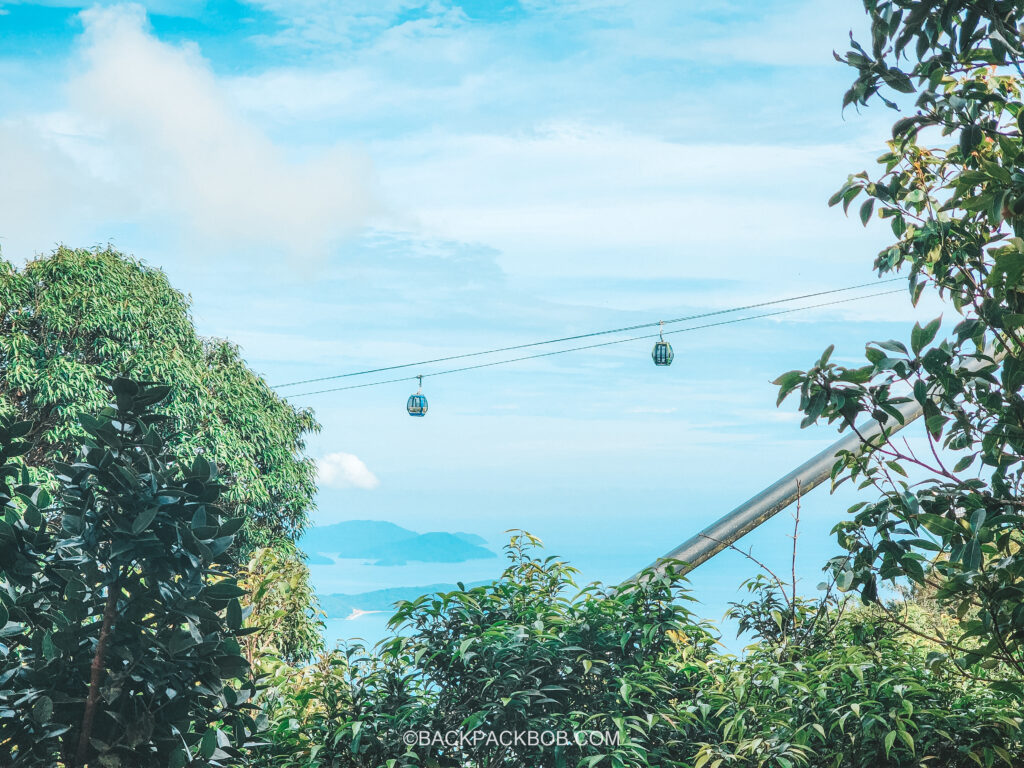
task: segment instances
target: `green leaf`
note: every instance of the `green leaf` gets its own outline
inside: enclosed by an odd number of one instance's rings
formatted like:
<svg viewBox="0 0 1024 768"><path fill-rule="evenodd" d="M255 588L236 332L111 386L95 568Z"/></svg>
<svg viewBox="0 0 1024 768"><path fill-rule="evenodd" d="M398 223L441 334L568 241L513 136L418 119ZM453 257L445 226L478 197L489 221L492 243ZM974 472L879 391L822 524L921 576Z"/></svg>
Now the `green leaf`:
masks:
<svg viewBox="0 0 1024 768"><path fill-rule="evenodd" d="M948 518L930 513L922 513L917 516L917 520L930 532L947 540L958 528L956 523Z"/></svg>
<svg viewBox="0 0 1024 768"><path fill-rule="evenodd" d="M1024 327L1024 314L1010 313L1003 316L1001 325L1004 329L1013 330L1019 328Z"/></svg>
<svg viewBox="0 0 1024 768"><path fill-rule="evenodd" d="M963 457L957 461L953 469L954 473L958 473L963 471L970 467L975 462L975 455L971 454Z"/></svg>
<svg viewBox="0 0 1024 768"><path fill-rule="evenodd" d="M234 534L242 527L245 522L245 517L236 517L227 520L221 524L218 533L218 537L229 536Z"/></svg>
<svg viewBox="0 0 1024 768"><path fill-rule="evenodd" d="M859 214L862 224L866 226L871 217L875 202L874 198L870 198L861 205Z"/></svg>
<svg viewBox="0 0 1024 768"><path fill-rule="evenodd" d="M987 515L985 508L980 508L975 510L971 517L970 524L971 531L976 534L984 523Z"/></svg>
<svg viewBox="0 0 1024 768"><path fill-rule="evenodd" d="M848 213L849 206L856 197L862 191L863 187L859 186L851 186L842 196L844 212Z"/></svg>
<svg viewBox="0 0 1024 768"><path fill-rule="evenodd" d="M964 568L969 571L976 571L980 569L982 562L982 554L980 542L976 539L971 539L965 546L962 560Z"/></svg>
<svg viewBox="0 0 1024 768"><path fill-rule="evenodd" d="M917 129L917 122L921 119L920 116L911 116L897 120L892 127L892 137L896 139Z"/></svg>
<svg viewBox="0 0 1024 768"><path fill-rule="evenodd" d="M986 281L989 286L999 286L1005 278L1006 287L1015 287L1019 285L1024 274L1024 252L1014 249L1001 251L995 254L995 266Z"/></svg>
<svg viewBox="0 0 1024 768"><path fill-rule="evenodd" d="M44 695L36 699L32 706L32 718L41 725L51 722L53 711L53 700L48 696Z"/></svg>
<svg viewBox="0 0 1024 768"><path fill-rule="evenodd" d="M884 739L884 747L886 756L888 757L897 735L897 731L889 731L886 735Z"/></svg>
<svg viewBox="0 0 1024 768"><path fill-rule="evenodd" d="M240 603L237 599L232 599L228 602L226 617L227 624L230 629L236 630L241 628L242 622L242 611Z"/></svg>
<svg viewBox="0 0 1024 768"><path fill-rule="evenodd" d="M894 66L882 71L882 79L892 88L902 93L915 93L915 88L912 81L908 75Z"/></svg>
<svg viewBox="0 0 1024 768"><path fill-rule="evenodd" d="M116 377L111 384L111 389L116 397L132 398L139 394L140 388L138 383L130 379L122 377Z"/></svg>
<svg viewBox="0 0 1024 768"><path fill-rule="evenodd" d="M922 350L933 341L938 331L941 324L941 316L928 323L925 327L921 327L919 323L915 323L914 327L911 334L911 347L916 356L920 356Z"/></svg>
<svg viewBox="0 0 1024 768"><path fill-rule="evenodd" d="M42 638L42 651L44 656L48 661L58 657L60 654L58 647L53 643L52 631L47 631Z"/></svg>
<svg viewBox="0 0 1024 768"><path fill-rule="evenodd" d="M973 124L962 129L959 140L959 146L961 154L965 157L969 155L977 145L981 143L984 135L981 128L977 125Z"/></svg>
<svg viewBox="0 0 1024 768"><path fill-rule="evenodd" d="M996 681L988 684L991 689L998 692L1010 695L1019 699L1024 698L1024 684L1006 681Z"/></svg>
<svg viewBox="0 0 1024 768"><path fill-rule="evenodd" d="M852 586L855 578L854 574L851 570L847 569L839 573L836 578L836 585L839 590L845 592L849 590Z"/></svg>
<svg viewBox="0 0 1024 768"><path fill-rule="evenodd" d="M34 504L26 507L23 514L23 519L28 526L32 528L39 528L43 522L43 517Z"/></svg>
<svg viewBox="0 0 1024 768"><path fill-rule="evenodd" d="M204 591L207 597L219 600L227 600L245 595L245 590L238 586L234 580L227 579L207 586Z"/></svg>
<svg viewBox="0 0 1024 768"><path fill-rule="evenodd" d="M217 730L209 727L203 735L199 748L199 754L205 759L209 759L213 754L217 747Z"/></svg>
<svg viewBox="0 0 1024 768"><path fill-rule="evenodd" d="M914 741L911 735L907 731L903 730L899 730L897 733L899 737L906 745L910 750L913 754L915 750Z"/></svg>
<svg viewBox="0 0 1024 768"><path fill-rule="evenodd" d="M1004 748L998 745L994 744L992 746L993 751L1005 762L1009 765L1013 767L1014 760L1012 755Z"/></svg>
<svg viewBox="0 0 1024 768"><path fill-rule="evenodd" d="M150 507L141 511L132 523L131 529L133 534L138 534L146 530L158 514L159 507Z"/></svg>
<svg viewBox="0 0 1024 768"><path fill-rule="evenodd" d="M805 374L801 371L794 370L786 373L776 379L773 384L780 387L779 393L777 399L777 406L781 404L786 397L800 384Z"/></svg>

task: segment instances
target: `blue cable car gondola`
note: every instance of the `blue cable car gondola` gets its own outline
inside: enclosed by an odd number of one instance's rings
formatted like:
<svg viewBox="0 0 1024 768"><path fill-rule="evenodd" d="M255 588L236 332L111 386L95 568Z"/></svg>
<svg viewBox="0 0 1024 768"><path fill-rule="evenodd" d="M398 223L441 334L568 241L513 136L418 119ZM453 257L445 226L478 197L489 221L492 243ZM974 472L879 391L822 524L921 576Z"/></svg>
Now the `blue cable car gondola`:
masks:
<svg viewBox="0 0 1024 768"><path fill-rule="evenodd" d="M663 339L662 331L663 329L663 322L659 322L659 339L655 344L652 351L652 358L655 365L660 366L670 366L674 357L674 353L670 344Z"/></svg>
<svg viewBox="0 0 1024 768"><path fill-rule="evenodd" d="M410 416L419 417L424 417L428 409L428 405L427 398L422 393L422 376L418 376L419 386L418 391L409 397L407 403L407 410Z"/></svg>

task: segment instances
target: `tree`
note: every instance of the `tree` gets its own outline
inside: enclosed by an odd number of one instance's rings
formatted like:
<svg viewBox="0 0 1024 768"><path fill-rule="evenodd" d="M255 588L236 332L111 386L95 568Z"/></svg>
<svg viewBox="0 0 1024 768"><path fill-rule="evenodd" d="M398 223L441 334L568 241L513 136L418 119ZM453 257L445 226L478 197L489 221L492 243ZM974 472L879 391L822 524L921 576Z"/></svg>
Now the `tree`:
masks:
<svg viewBox="0 0 1024 768"><path fill-rule="evenodd" d="M168 387L120 378L108 382L115 405L79 418L86 436L75 461L52 465L56 496L30 482L27 471L12 460L30 450L31 424L0 419L0 628L0 749L6 765L29 768L102 766L106 768L177 768L224 765L241 754L256 726L248 711L254 687L244 681L249 669L240 647L242 615L230 548L243 519L227 517L218 504L223 489L213 464L200 456L189 463L169 452L166 417L151 410L170 393Z"/></svg>
<svg viewBox="0 0 1024 768"><path fill-rule="evenodd" d="M1021 26L1024 8L1019 2L866 0L873 36L866 47L851 39L851 51L838 58L858 71L843 104L867 105L878 99L891 108L910 111L895 121L879 173L852 175L829 202L847 207L861 194L860 219L867 224L874 212L889 222L896 241L879 253L874 264L880 274L905 270L914 304L925 290L936 291L961 317L938 343L941 319L912 329L908 344L895 340L868 344L865 366L849 368L830 363L831 347L809 371L792 371L779 378L780 400L798 390L805 425L824 419L852 429L859 415L868 413L891 427L902 420L894 406L913 397L923 406L927 449L917 453L891 439L891 431L838 461L832 473L836 483L852 479L879 492L877 501L857 504L835 532L849 555L834 562L842 589L858 589L866 602L879 600L879 582L906 579L921 588L927 587L960 618L956 633L934 638L945 650L930 657L935 665L951 658L964 673L991 678L993 686L1024 697L1024 397L1024 168Z"/></svg>
<svg viewBox="0 0 1024 768"><path fill-rule="evenodd" d="M228 341L198 337L189 313L189 299L171 287L164 273L112 250L73 250L62 247L50 256L31 261L20 270L0 260L0 413L33 423L26 463L38 468L71 451L84 434L78 415L104 407L107 395L100 377L127 375L140 379L174 382L165 407L181 429L175 451L186 460L202 456L215 464L229 485L222 503L234 515L246 518L239 542L246 549L282 538L294 540L305 526L315 490L315 465L305 453L305 436L320 429L310 409L297 409L273 392L260 377L247 368L237 348Z"/></svg>
<svg viewBox="0 0 1024 768"><path fill-rule="evenodd" d="M703 687L705 711L701 722L713 733L700 748L694 766L724 765L763 768L793 768L800 765L826 768L905 768L932 765L955 768L1018 764L1024 740L1018 706L982 682L928 664L928 654L938 647L921 639L910 630L926 624L916 617L907 629L896 626L875 606L842 609L826 593L820 602L803 598L793 602L777 579L751 581L752 601L734 605L732 610L754 630L756 640L741 658L723 657L708 667L711 675ZM784 631L789 627L808 628L805 632Z"/></svg>
<svg viewBox="0 0 1024 768"><path fill-rule="evenodd" d="M304 669L271 664L262 701L270 724L253 759L262 768L399 768L403 766L478 768L550 766L554 768L646 768L650 766L761 768L907 768L930 764L959 768L1013 763L1024 747L1019 706L980 682L925 664L932 646L886 620L875 607L843 611L830 592L822 600L792 599L779 578L751 582L752 601L733 606L737 616L758 633L742 658L717 652L715 639L677 600L689 597L672 572L622 587L574 587L573 568L555 558L535 557L535 540L519 534L507 549L510 561L504 575L491 585L431 595L400 605L391 625L405 628L407 636L388 638L371 651L355 646L328 654ZM619 743L587 743L586 737L611 733ZM528 743L529 735L548 734L549 744ZM569 745L557 744L558 733L568 736Z"/></svg>
<svg viewBox="0 0 1024 768"><path fill-rule="evenodd" d="M638 766L685 765L694 739L695 702L714 640L679 601L690 599L673 569L625 587L575 587L572 568L555 557L535 557L536 539L519 533L506 549L510 563L501 578L489 585L426 596L400 605L391 626L407 633L382 642L374 653L356 647L329 657L307 670L285 671L270 702L272 749L263 759L268 766L531 766L568 767L581 765ZM469 740L454 744L458 732L468 734ZM508 743L519 733L522 743Z"/></svg>
<svg viewBox="0 0 1024 768"><path fill-rule="evenodd" d="M268 655L295 665L305 664L324 651L323 618L326 614L321 609L316 595L310 584L310 574L302 555L291 542L277 542L272 546L259 548L253 552L248 564L240 573L240 584L246 592L243 604L247 611L245 624L258 630L243 642L250 664Z"/></svg>

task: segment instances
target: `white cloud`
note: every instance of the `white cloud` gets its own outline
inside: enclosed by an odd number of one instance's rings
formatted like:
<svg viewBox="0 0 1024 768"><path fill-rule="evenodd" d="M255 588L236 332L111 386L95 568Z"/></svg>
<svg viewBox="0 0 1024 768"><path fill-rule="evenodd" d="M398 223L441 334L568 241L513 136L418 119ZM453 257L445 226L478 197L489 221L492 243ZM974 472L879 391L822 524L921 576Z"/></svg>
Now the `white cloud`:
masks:
<svg viewBox="0 0 1024 768"><path fill-rule="evenodd" d="M376 488L379 484L379 480L360 458L354 454L342 452L334 452L325 455L317 461L318 475L318 482L323 485L334 488L358 488L368 490Z"/></svg>
<svg viewBox="0 0 1024 768"><path fill-rule="evenodd" d="M775 296L790 294L794 276L815 275L826 287L851 283L865 275L866 258L886 240L885 232L865 238L863 230L824 203L849 172L871 163L860 141L791 147L749 144L684 143L622 129L563 124L521 135L424 135L375 144L373 150L391 207L408 217L407 225L441 238L486 244L500 252L499 265L513 277L546 277L721 278L724 269ZM827 263L822 258L822 242L829 243Z"/></svg>
<svg viewBox="0 0 1024 768"><path fill-rule="evenodd" d="M229 244L248 248L252 253L283 252L310 260L322 259L333 244L360 228L375 208L369 163L339 144L309 153L275 144L260 128L237 112L221 83L195 45L178 46L159 41L148 29L145 11L137 5L126 5L86 10L80 16L84 28L65 107L55 113L10 119L1 129L19 134L15 147L27 147L15 165L5 164L5 188L18 191L22 204L0 211L0 234L34 250L49 248L55 239L81 238L82 222L129 221L179 234L186 243L211 251ZM25 196L23 189L55 175L61 180L54 190L87 190L72 213L45 195ZM29 243L42 229L47 233L45 242ZM83 208L93 208L93 217L84 215Z"/></svg>

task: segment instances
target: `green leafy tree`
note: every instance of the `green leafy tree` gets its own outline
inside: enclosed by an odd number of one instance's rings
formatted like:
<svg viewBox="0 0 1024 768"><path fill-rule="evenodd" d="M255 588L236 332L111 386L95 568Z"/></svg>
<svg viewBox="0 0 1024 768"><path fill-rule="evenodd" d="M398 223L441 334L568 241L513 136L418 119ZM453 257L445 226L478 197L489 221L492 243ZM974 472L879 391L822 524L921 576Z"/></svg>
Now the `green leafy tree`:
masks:
<svg viewBox="0 0 1024 768"><path fill-rule="evenodd" d="M793 768L798 765L819 768L907 768L931 765L955 768L1001 765L1017 767L1024 744L1024 732L1018 706L982 682L928 663L928 656L937 647L908 630L930 625L915 619L908 629L894 625L887 614L871 606L843 612L826 593L822 603L804 598L794 603L774 580L751 582L752 601L732 607L739 618L746 618L756 640L741 658L723 656L707 666L712 675L705 684L701 723L713 734L696 752L695 768L714 765L747 768ZM793 627L814 628L804 632L785 631Z"/></svg>
<svg viewBox="0 0 1024 768"><path fill-rule="evenodd" d="M933 637L945 649L931 660L940 664L947 656L966 672L980 662L996 687L1024 697L1024 397L1024 167L1022 79L1024 5L1018 2L866 0L871 23L871 44L851 43L851 50L839 58L858 72L843 104L867 105L877 100L902 110L877 172L852 175L830 202L848 207L861 195L860 218L866 223L875 213L890 224L895 240L878 254L874 265L880 274L905 270L913 303L928 289L946 299L959 316L941 339L939 319L913 328L908 343L896 340L868 344L866 365L850 368L830 362L831 347L811 370L790 372L779 379L780 399L797 390L806 425L823 419L849 429L862 414L877 418L891 427L903 420L894 406L913 397L923 406L927 448L917 453L891 437L891 430L840 460L832 471L836 483L851 479L878 491L877 501L857 504L836 531L849 556L836 561L840 588L859 590L865 601L879 600L879 582L905 580L928 589L960 619L953 634Z"/></svg>
<svg viewBox="0 0 1024 768"><path fill-rule="evenodd" d="M291 542L284 541L255 550L244 570L240 571L240 584L247 592L242 604L246 611L246 625L255 628L256 632L246 637L244 645L250 664L270 655L291 664L305 664L324 651L323 624L324 613L310 583L310 574L302 555Z"/></svg>
<svg viewBox="0 0 1024 768"><path fill-rule="evenodd" d="M572 568L554 557L542 558L533 553L538 541L522 533L506 549L510 562L502 577L489 585L426 596L400 605L391 625L408 633L379 644L376 654L357 647L335 654L311 669L286 672L269 697L272 745L264 760L272 766L532 766L686 766L701 729L694 729L699 688L714 639L680 602L690 599L672 572L620 588L575 587ZM570 744L525 742L529 733L555 740L560 732ZM439 743L451 733L466 733L477 741ZM523 743L499 743L502 734L522 734ZM426 741L405 742L406 732L425 735Z"/></svg>
<svg viewBox="0 0 1024 768"><path fill-rule="evenodd" d="M821 600L795 599L777 578L750 581L751 601L733 606L736 617L754 632L754 642L740 658L717 652L711 635L676 600L687 597L671 574L620 588L574 588L572 568L556 559L534 557L530 539L521 535L509 546L510 565L492 585L427 596L400 606L392 625L405 627L409 635L386 640L372 651L356 646L327 654L315 664L297 669L284 664L269 665L262 701L270 725L252 759L265 768L393 768L416 765L438 768L676 766L691 768L901 768L1015 765L1024 747L1020 706L986 684L928 663L935 646L898 626L876 607L843 610L829 590ZM487 740L490 734L586 733L595 731L616 734L619 744L555 746L503 745ZM449 733L465 734L466 741L440 742Z"/></svg>
<svg viewBox="0 0 1024 768"><path fill-rule="evenodd" d="M169 452L167 417L151 408L169 395L169 388L121 378L109 382L114 404L95 415L81 415L85 443L73 462L53 464L56 496L30 482L27 471L12 460L30 450L31 424L0 418L0 635L0 763L17 767L177 768L226 765L240 755L256 725L248 712L254 688L243 682L249 669L240 647L242 616L230 549L243 519L227 517L218 505L224 486L218 481L215 464L200 457L188 463Z"/></svg>
<svg viewBox="0 0 1024 768"><path fill-rule="evenodd" d="M139 379L173 382L165 408L181 429L175 451L186 459L202 456L216 464L229 486L222 503L231 514L247 520L239 537L242 547L255 547L282 538L294 540L305 525L315 490L315 466L305 452L305 436L320 429L310 410L295 408L269 389L263 380L247 368L236 347L225 340L198 337L189 313L189 299L171 287L164 273L112 250L73 250L61 247L50 256L31 261L20 269L0 260L0 412L33 424L26 462L37 468L74 449L83 434L78 415L97 411L107 403L101 376L129 375Z"/></svg>

